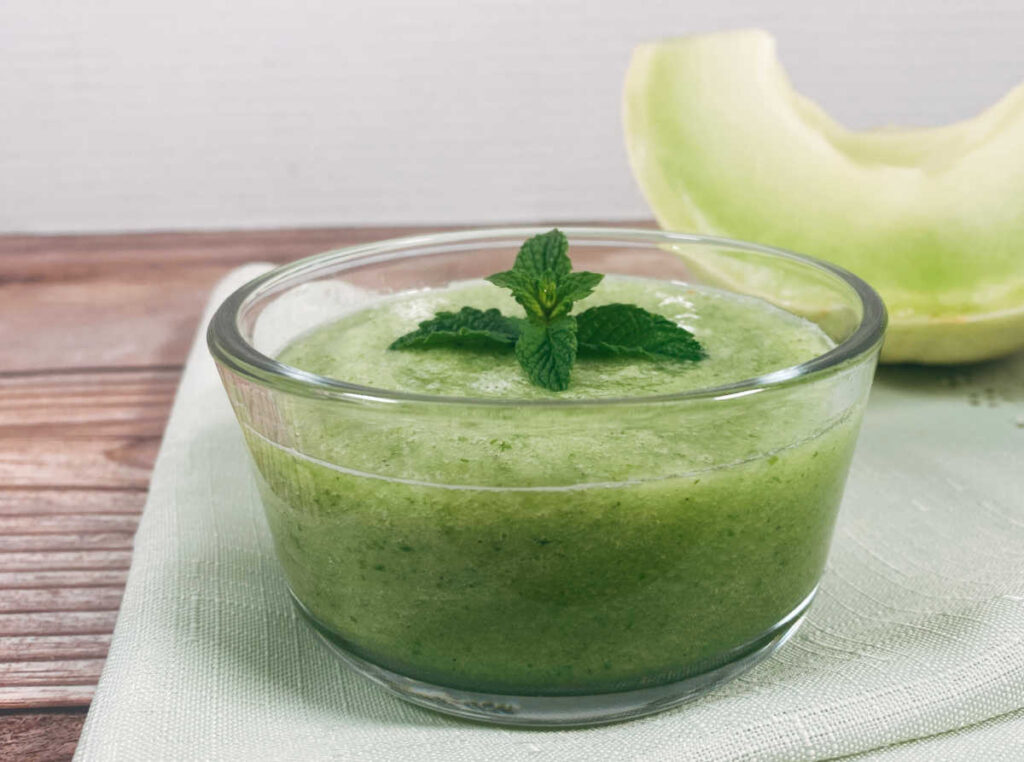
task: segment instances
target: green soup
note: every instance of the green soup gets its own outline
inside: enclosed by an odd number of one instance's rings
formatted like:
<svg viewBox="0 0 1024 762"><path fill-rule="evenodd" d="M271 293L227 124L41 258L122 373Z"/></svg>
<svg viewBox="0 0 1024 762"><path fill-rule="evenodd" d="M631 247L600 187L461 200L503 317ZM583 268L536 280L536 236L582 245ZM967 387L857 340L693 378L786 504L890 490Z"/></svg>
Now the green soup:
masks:
<svg viewBox="0 0 1024 762"><path fill-rule="evenodd" d="M802 363L833 347L818 327L756 299L666 282L608 277L585 307L615 301L636 303L690 328L709 354L698 363L579 358L569 390L555 393L529 384L509 351L388 351L390 342L439 310L469 305L517 314L517 307L503 291L479 282L389 297L302 336L284 349L279 360L308 371L382 389L483 400L465 405L428 401L354 405L345 412L321 413L313 403L272 412L285 435L275 442L246 428L279 557L293 593L324 634L356 655L403 675L445 686L492 693L539 695L603 693L667 683L711 669L763 644L801 612L821 574L859 419L859 403L838 405L828 385L800 392L754 394L737 400L546 406L514 402L648 397L726 384Z"/></svg>

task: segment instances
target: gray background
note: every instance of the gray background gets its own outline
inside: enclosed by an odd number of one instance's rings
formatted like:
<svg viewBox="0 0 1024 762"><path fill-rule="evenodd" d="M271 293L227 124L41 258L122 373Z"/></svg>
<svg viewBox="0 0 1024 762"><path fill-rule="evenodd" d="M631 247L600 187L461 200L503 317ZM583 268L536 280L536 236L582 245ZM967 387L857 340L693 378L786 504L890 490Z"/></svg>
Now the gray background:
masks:
<svg viewBox="0 0 1024 762"><path fill-rule="evenodd" d="M648 39L737 27L762 26L778 36L781 57L797 86L848 125L937 124L967 117L993 102L1024 77L1024 3L1019 0L877 0L761 2L554 0L470 2L454 0L249 0L180 0L158 3L135 0L5 0L0 3L0 231L67 231L295 226L416 222L488 222L564 218L626 220L649 216L626 166L619 115L620 88L632 46Z"/></svg>

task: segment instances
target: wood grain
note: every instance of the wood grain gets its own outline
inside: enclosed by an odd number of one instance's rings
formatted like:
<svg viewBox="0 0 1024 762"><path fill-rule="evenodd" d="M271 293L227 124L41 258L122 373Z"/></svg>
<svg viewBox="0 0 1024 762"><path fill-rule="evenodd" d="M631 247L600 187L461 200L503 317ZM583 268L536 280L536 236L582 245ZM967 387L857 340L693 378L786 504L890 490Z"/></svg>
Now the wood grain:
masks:
<svg viewBox="0 0 1024 762"><path fill-rule="evenodd" d="M69 515L135 516L141 509L146 497L145 490L130 488L90 489L44 488L34 484L27 489L19 489L6 485L0 489L0 517L28 516L46 520Z"/></svg>
<svg viewBox="0 0 1024 762"><path fill-rule="evenodd" d="M102 657L89 659L69 659L29 660L19 661L12 658L0 663L0 684L7 688L22 686L49 686L58 680L62 686L77 685L95 686L101 672L104 659Z"/></svg>
<svg viewBox="0 0 1024 762"><path fill-rule="evenodd" d="M61 515L15 515L7 516L0 513L0 535L21 534L58 534L70 532L80 533L98 531L133 533L137 523L136 517L130 514L85 514L68 513Z"/></svg>
<svg viewBox="0 0 1024 762"><path fill-rule="evenodd" d="M108 586L123 586L127 578L127 570L101 570L39 570L0 572L0 589L66 588Z"/></svg>
<svg viewBox="0 0 1024 762"><path fill-rule="evenodd" d="M62 762L72 757L85 717L85 708L78 708L48 713L28 712L13 712L0 714L0 750L4 750L4 759L19 760L26 762ZM0 708L5 705L3 688L0 688Z"/></svg>
<svg viewBox="0 0 1024 762"><path fill-rule="evenodd" d="M5 337L0 349L0 367L10 372L91 368L170 366L182 364L210 287L231 268L250 261L281 262L335 247L418 231L414 229L361 228L341 230L274 231L238 233L191 233L84 236L8 236L0 239L0 334Z"/></svg>
<svg viewBox="0 0 1024 762"><path fill-rule="evenodd" d="M110 634L116 621L117 611L112 609L104 611L38 612L27 614L0 614L0 636L56 635L67 634ZM32 697L27 697L26 702L30 702Z"/></svg>
<svg viewBox="0 0 1024 762"><path fill-rule="evenodd" d="M121 369L102 372L81 372L8 374L0 378L0 438L35 437L52 433L56 424L62 437L89 438L159 435L169 412L180 374L177 368Z"/></svg>
<svg viewBox="0 0 1024 762"><path fill-rule="evenodd" d="M117 610L123 590L122 586L108 586L84 587L10 589L0 602L0 613L59 612ZM8 654L3 651L5 659Z"/></svg>
<svg viewBox="0 0 1024 762"><path fill-rule="evenodd" d="M87 551L69 551L19 552L11 552L0 555L0 571L12 571L57 570L61 571L105 569L127 569L130 563L131 555L130 550L114 551L101 550ZM83 534L83 539L87 536Z"/></svg>
<svg viewBox="0 0 1024 762"><path fill-rule="evenodd" d="M14 660L30 661L35 660L53 660L70 657L79 658L104 659L111 639L111 634L44 635L0 637L0 648Z"/></svg>

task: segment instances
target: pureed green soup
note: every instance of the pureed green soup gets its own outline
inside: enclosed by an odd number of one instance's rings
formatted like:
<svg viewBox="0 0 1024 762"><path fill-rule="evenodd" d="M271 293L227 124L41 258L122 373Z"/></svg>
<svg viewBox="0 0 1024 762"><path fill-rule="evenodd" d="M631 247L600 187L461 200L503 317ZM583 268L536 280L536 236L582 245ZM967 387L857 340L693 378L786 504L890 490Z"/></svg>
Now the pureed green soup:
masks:
<svg viewBox="0 0 1024 762"><path fill-rule="evenodd" d="M456 405L424 402L352 407L352 415L320 415L307 405L278 413L292 440L284 447L248 430L275 543L291 589L324 634L356 655L396 672L431 683L480 692L528 695L593 694L659 685L712 669L768 642L802 610L822 571L859 419L860 407L836 405L828 388L812 387L799 396L766 391L729 402L574 405ZM499 400L575 400L650 396L725 384L801 363L834 346L816 326L756 299L661 281L607 277L586 306L610 302L632 302L678 322L696 335L709 355L698 363L579 357L568 391L552 392L530 384L508 351L387 351L388 344L437 311L466 305L515 312L507 294L481 281L392 296L296 339L278 357L289 365L346 381L398 391Z"/></svg>

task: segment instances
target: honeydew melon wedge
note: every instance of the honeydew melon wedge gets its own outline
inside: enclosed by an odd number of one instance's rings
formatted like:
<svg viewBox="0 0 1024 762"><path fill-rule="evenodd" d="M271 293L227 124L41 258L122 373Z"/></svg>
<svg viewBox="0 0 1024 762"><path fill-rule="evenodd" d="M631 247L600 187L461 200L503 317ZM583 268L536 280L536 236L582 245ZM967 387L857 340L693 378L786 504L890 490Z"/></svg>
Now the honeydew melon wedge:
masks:
<svg viewBox="0 0 1024 762"><path fill-rule="evenodd" d="M774 38L761 30L747 30L676 39L639 46L635 51L625 83L623 120L632 169L661 226L671 229L717 234L784 247L834 262L860 275L878 290L887 304L891 321L881 359L891 362L958 363L997 357L1024 347L1024 84L972 119L940 128L848 131L792 86L776 55ZM736 271L718 273L722 278L743 278Z"/></svg>

